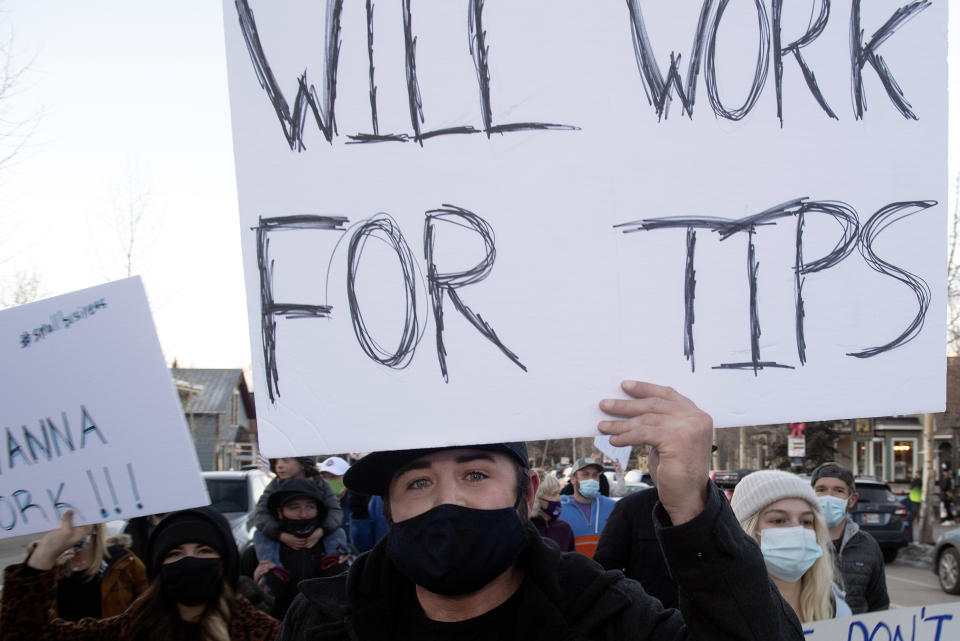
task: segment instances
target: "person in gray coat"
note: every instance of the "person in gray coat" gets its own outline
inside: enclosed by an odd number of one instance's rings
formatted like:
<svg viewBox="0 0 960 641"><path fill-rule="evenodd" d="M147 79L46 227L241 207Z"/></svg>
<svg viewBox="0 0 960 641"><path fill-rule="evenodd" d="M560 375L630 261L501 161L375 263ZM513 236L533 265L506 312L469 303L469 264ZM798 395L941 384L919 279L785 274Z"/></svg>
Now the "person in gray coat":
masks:
<svg viewBox="0 0 960 641"><path fill-rule="evenodd" d="M837 571L842 576L845 599L854 614L888 609L890 603L886 584L883 554L876 540L849 518L849 512L858 500L854 478L850 470L832 462L827 462L815 469L811 477L811 484L820 501L834 546Z"/></svg>

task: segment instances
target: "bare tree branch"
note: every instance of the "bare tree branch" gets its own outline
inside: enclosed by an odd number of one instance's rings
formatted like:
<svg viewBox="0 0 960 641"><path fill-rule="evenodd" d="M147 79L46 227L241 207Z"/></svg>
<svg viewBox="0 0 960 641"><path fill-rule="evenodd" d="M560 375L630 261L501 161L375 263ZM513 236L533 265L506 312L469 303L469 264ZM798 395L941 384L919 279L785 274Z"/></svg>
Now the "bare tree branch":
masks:
<svg viewBox="0 0 960 641"><path fill-rule="evenodd" d="M952 213L948 232L947 301L948 316L947 321L947 352L953 354L960 352L960 261L960 249L958 245L960 237L960 203L960 179L955 186L954 209Z"/></svg>
<svg viewBox="0 0 960 641"><path fill-rule="evenodd" d="M4 284L0 298L0 308L16 306L28 303L43 297L41 286L41 278L38 272L34 270L18 271L12 278L9 284Z"/></svg>

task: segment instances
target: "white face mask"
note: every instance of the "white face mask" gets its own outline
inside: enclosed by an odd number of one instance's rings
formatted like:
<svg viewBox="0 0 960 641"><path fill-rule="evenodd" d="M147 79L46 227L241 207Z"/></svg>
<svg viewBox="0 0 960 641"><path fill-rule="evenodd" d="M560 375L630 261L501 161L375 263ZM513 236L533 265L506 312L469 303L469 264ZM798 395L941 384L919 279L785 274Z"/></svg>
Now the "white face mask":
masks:
<svg viewBox="0 0 960 641"><path fill-rule="evenodd" d="M769 574L789 583L798 581L805 573L823 554L823 550L817 542L815 531L801 526L780 528L768 528L760 532L761 551Z"/></svg>

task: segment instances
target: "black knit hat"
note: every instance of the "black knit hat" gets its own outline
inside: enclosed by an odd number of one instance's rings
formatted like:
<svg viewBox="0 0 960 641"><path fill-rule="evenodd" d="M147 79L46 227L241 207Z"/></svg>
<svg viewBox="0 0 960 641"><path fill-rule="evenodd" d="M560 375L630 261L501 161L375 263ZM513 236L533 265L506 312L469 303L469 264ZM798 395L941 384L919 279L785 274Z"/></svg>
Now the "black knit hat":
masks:
<svg viewBox="0 0 960 641"><path fill-rule="evenodd" d="M525 441L474 445L461 445L441 447L373 452L368 454L352 465L342 479L348 489L362 494L384 496L388 495L389 485L396 472L404 465L424 455L439 451L453 449L471 449L498 452L508 455L525 468L530 467Z"/></svg>
<svg viewBox="0 0 960 641"><path fill-rule="evenodd" d="M229 524L224 516L211 507L207 506L170 513L158 524L149 539L147 551L147 567L148 577L152 578L158 575L165 556L172 549L184 543L201 543L210 546L219 553L223 567L223 576L232 587L236 588L239 576L239 554Z"/></svg>

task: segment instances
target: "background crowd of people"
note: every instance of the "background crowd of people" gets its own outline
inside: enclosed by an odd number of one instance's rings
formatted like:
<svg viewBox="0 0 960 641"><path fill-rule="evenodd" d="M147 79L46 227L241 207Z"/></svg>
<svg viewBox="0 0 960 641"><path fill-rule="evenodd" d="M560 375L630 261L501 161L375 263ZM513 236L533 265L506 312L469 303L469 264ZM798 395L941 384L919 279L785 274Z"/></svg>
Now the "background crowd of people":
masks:
<svg viewBox="0 0 960 641"><path fill-rule="evenodd" d="M124 534L108 538L103 524L71 528L68 514L63 527L34 542L27 550L27 563L8 568L0 631L8 639L27 638L31 630L43 629L52 638L156 639L272 639L301 589L301 581L344 574L356 560L385 536L392 516L384 507L384 492L371 494L348 489L343 480L352 467L346 457L334 456L317 463L315 457L282 458L269 461L274 477L261 495L253 519L256 529L251 545L238 551L228 524L221 514L208 507L130 520ZM888 608L882 553L874 540L846 516L857 500L852 472L832 462L815 469L809 482L785 471L758 471L743 478L729 503L742 530L758 546L771 582L801 623ZM535 468L536 485L529 511L530 525L560 552L580 554L641 583L645 592L666 609L681 606L678 587L658 538L656 510L660 497L655 486L622 497L624 472L618 467L611 483L598 456L578 459L564 474Z"/></svg>

